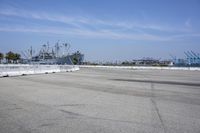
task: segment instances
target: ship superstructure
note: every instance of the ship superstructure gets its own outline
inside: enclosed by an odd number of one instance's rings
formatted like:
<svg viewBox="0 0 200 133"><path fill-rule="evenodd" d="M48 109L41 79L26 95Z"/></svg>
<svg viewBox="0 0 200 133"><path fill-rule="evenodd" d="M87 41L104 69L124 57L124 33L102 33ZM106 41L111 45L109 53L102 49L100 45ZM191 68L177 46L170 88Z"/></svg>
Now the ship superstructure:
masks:
<svg viewBox="0 0 200 133"><path fill-rule="evenodd" d="M24 55L26 59L23 60L24 63L29 64L55 64L62 65L66 64L70 65L77 64L81 64L81 63L83 60L84 55L79 52L78 51L78 55L76 51L75 53L70 55L69 52L70 44L68 43L61 43L57 42L53 47L50 46L48 42L46 44L42 45L42 47L36 55L35 52L32 48L32 46L28 51L24 52L23 51L23 56ZM75 55L77 56L74 56Z"/></svg>

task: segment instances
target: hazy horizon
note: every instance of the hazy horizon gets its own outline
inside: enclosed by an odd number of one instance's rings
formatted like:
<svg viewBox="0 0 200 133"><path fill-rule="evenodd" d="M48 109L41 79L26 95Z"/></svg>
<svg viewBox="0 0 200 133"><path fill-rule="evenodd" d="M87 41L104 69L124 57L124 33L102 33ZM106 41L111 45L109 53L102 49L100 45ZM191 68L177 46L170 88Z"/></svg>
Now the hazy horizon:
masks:
<svg viewBox="0 0 200 133"><path fill-rule="evenodd" d="M200 8L200 0L171 0L167 1L161 0L140 0L103 0L99 1L95 0L62 0L58 1L54 0L32 0L28 1L16 0L0 0L0 52L6 52L10 51L20 52L30 48L31 45L34 49L39 49L42 45L48 41L53 46L57 41L70 43L71 45L70 53L74 52L78 50L85 54L85 61L103 61L128 60L137 59L145 57L151 57L157 59L170 59L170 54L180 58L185 58L184 51L192 51L200 53L200 20L199 16Z"/></svg>

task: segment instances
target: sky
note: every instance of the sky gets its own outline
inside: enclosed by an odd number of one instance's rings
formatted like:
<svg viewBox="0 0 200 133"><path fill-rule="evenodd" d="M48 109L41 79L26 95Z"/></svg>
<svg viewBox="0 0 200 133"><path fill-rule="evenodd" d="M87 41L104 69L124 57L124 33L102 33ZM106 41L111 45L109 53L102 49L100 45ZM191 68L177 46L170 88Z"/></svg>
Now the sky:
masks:
<svg viewBox="0 0 200 133"><path fill-rule="evenodd" d="M171 59L170 54L171 55L181 58L185 58L184 51L194 51L200 54L200 0L0 0L0 51L5 53L11 50L11 51L20 52L29 49L31 45L34 49L39 50L44 43L49 42L52 46L58 41L71 44L70 53L74 52L78 50L85 55L85 61L119 61L137 59L147 57L158 59Z"/></svg>

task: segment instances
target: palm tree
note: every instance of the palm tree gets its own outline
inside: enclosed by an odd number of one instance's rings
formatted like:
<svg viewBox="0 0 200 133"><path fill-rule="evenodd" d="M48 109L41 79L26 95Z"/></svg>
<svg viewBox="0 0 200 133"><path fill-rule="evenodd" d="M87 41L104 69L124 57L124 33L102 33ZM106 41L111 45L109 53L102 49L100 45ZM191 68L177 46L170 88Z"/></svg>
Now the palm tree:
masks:
<svg viewBox="0 0 200 133"><path fill-rule="evenodd" d="M7 61L7 63L16 63L20 60L21 56L21 55L17 53L13 53L12 51L8 51L10 52L6 53L6 57L5 57Z"/></svg>
<svg viewBox="0 0 200 133"><path fill-rule="evenodd" d="M3 59L4 57L4 54L2 53L0 53L0 64Z"/></svg>
<svg viewBox="0 0 200 133"><path fill-rule="evenodd" d="M21 57L21 55L17 53L14 54L14 59L13 59L15 62L16 64L18 60L19 61Z"/></svg>
<svg viewBox="0 0 200 133"><path fill-rule="evenodd" d="M8 51L10 52L6 53L6 57L5 57L7 61L7 63L12 63L15 57L15 55L12 51Z"/></svg>

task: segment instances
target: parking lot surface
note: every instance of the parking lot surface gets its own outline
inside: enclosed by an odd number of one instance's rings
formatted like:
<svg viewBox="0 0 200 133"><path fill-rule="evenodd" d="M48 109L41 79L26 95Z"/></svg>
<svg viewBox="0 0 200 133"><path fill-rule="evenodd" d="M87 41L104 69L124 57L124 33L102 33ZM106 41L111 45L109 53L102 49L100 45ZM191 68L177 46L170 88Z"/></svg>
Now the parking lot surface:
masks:
<svg viewBox="0 0 200 133"><path fill-rule="evenodd" d="M79 71L73 72L34 75L0 78L0 133L135 133L200 133L200 71L154 70L139 70L119 69L97 68L81 68Z"/></svg>

